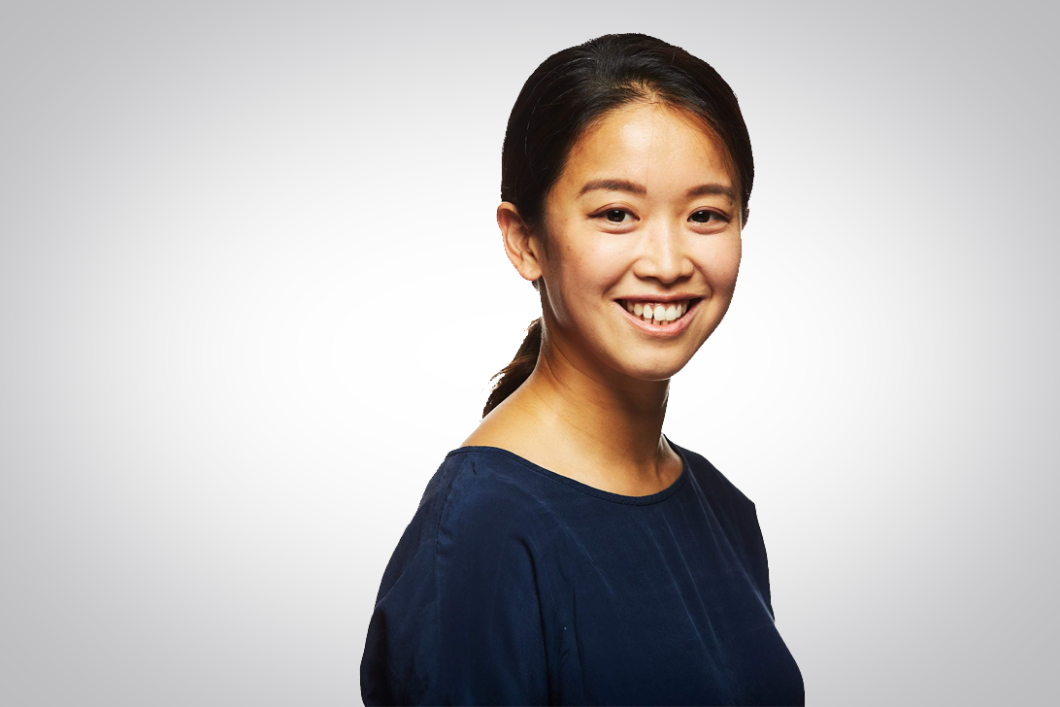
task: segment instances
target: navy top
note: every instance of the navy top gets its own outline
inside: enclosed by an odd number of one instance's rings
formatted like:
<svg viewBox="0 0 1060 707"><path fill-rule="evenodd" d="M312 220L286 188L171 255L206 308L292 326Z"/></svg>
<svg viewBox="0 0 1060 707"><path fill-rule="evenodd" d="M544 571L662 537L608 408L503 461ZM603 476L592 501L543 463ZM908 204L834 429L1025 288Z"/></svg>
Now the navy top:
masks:
<svg viewBox="0 0 1060 707"><path fill-rule="evenodd" d="M627 496L600 490L550 471L506 449L469 445L449 452L429 483L383 574L360 667L362 697L366 705L412 704L803 705L804 690L801 672L777 631L771 606L766 553L754 505L705 458L666 439L684 461L680 477L668 488L647 496Z"/></svg>

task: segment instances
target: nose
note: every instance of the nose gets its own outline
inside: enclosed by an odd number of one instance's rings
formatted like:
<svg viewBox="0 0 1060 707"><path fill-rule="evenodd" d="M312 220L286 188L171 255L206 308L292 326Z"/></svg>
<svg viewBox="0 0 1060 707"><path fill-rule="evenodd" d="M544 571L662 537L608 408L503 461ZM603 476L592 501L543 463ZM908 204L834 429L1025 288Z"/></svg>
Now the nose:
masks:
<svg viewBox="0 0 1060 707"><path fill-rule="evenodd" d="M643 235L638 244L638 250L633 269L634 274L640 279L656 279L666 285L691 276L694 271L694 264L688 255L686 235L678 224L661 220L641 231Z"/></svg>

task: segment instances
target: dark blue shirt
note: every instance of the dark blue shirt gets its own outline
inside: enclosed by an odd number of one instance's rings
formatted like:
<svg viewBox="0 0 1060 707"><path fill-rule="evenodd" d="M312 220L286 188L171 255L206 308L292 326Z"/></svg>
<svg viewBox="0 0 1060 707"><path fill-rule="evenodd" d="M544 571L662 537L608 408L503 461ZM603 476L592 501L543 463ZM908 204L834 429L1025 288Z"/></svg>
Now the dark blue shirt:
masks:
<svg viewBox="0 0 1060 707"><path fill-rule="evenodd" d="M776 629L770 598L766 552L753 504L703 456L667 440L683 459L682 474L671 486L652 495L633 497L600 490L548 470L512 452L495 447L467 446L449 452L429 483L384 572L361 661L361 691L365 704L787 705L804 704L803 676Z"/></svg>

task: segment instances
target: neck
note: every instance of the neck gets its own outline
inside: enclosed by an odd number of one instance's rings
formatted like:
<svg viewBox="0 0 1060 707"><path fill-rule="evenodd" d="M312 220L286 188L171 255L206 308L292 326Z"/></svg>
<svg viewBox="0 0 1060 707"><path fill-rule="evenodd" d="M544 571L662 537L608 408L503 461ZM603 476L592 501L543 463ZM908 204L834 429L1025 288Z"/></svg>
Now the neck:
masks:
<svg viewBox="0 0 1060 707"><path fill-rule="evenodd" d="M582 458L596 460L605 468L613 469L635 483L648 483L659 477L663 461L674 454L661 436L669 390L669 380L649 381L635 379L580 357L570 348L548 336L547 327L536 366L531 375L512 396L548 437Z"/></svg>

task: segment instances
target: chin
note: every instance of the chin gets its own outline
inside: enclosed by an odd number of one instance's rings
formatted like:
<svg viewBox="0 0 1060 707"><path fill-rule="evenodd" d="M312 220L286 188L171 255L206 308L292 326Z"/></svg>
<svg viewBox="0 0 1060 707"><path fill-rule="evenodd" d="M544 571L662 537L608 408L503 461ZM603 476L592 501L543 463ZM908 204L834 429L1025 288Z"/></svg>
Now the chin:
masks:
<svg viewBox="0 0 1060 707"><path fill-rule="evenodd" d="M688 361L684 360L680 362L670 362L666 363L660 362L654 365L644 365L636 366L627 360L623 364L620 369L628 376L638 380L659 382L668 380L681 370L686 365Z"/></svg>

